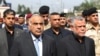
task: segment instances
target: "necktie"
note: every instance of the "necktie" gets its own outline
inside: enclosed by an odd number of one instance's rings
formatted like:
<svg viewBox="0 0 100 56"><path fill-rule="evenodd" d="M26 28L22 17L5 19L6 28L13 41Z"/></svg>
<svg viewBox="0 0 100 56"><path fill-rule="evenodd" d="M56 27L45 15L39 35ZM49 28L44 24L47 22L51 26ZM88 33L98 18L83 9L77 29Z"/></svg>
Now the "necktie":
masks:
<svg viewBox="0 0 100 56"><path fill-rule="evenodd" d="M37 54L39 56L39 39L36 39L35 42L35 46Z"/></svg>

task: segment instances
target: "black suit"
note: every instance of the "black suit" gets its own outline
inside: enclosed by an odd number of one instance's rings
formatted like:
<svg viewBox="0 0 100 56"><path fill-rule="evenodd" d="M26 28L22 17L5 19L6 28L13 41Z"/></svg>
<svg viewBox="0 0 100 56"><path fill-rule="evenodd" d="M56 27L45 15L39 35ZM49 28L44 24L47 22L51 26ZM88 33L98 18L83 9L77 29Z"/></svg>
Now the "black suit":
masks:
<svg viewBox="0 0 100 56"><path fill-rule="evenodd" d="M11 52L11 56L37 56L36 50L34 44L30 33L28 32L26 33L24 33L19 36L20 37L16 39L13 46L12 47ZM42 41L43 46L42 50L43 49L42 53L43 51L43 56L55 56L56 55L55 52L55 43L53 39L43 34L42 37L42 39L43 43Z"/></svg>
<svg viewBox="0 0 100 56"><path fill-rule="evenodd" d="M83 56L81 54L82 50L79 49L80 45L79 47L78 42L73 34L68 36L67 37L60 40L58 45L57 46L57 56ZM84 40L85 54L83 55L88 56L95 56L95 50L94 41L93 40L89 38L84 36Z"/></svg>
<svg viewBox="0 0 100 56"><path fill-rule="evenodd" d="M45 29L44 34L45 34L49 36L55 40L57 46L58 43L59 45L58 41L63 38L70 34L72 33L68 30L62 29L64 28L59 28L59 32L60 32L58 35L54 33L55 32L51 29L53 28L50 28L46 30ZM57 53L57 49L56 47L56 51Z"/></svg>
<svg viewBox="0 0 100 56"><path fill-rule="evenodd" d="M61 36L60 39L70 34L72 33L68 30L62 29L64 28L59 28ZM51 29L53 28L50 28L46 30L45 29L44 34L45 34L55 39L53 30Z"/></svg>
<svg viewBox="0 0 100 56"><path fill-rule="evenodd" d="M0 28L2 28L2 24L0 24Z"/></svg>

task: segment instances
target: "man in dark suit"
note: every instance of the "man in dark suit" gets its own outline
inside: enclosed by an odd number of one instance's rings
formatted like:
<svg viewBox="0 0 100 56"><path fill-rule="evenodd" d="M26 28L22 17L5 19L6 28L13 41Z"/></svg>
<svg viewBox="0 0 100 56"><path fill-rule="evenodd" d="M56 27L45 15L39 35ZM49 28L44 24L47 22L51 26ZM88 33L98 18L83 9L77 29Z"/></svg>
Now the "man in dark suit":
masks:
<svg viewBox="0 0 100 56"><path fill-rule="evenodd" d="M60 39L68 35L69 33L70 35L70 31L66 29L66 30L60 27L60 14L56 12L52 12L54 13L51 13L50 18L51 28L48 29L43 32L48 35L49 36L50 36L56 40L56 42Z"/></svg>
<svg viewBox="0 0 100 56"><path fill-rule="evenodd" d="M13 41L16 37L20 35L23 31L19 29L14 27L14 22L15 18L14 20L15 14L14 10L10 9L6 9L8 10L4 11L4 15L3 13L4 17L4 19L3 19L5 26L4 28L0 29L0 56L9 56L11 47L12 47Z"/></svg>
<svg viewBox="0 0 100 56"><path fill-rule="evenodd" d="M44 27L44 21L42 17L36 14L35 16L35 14L29 19L28 24L28 26L29 32L23 33L18 37L20 38L16 38L16 39L12 47L11 52L11 56L55 56L56 55L55 50L55 43L53 39L44 34L43 33L44 29L43 31Z"/></svg>
<svg viewBox="0 0 100 56"><path fill-rule="evenodd" d="M71 19L71 25L72 31L72 35L68 35L68 36L60 40L58 45L57 46L57 56L95 56L95 48L94 41L91 39L85 36L84 35L86 31L86 23L84 18L77 16L78 17L73 17L73 19Z"/></svg>

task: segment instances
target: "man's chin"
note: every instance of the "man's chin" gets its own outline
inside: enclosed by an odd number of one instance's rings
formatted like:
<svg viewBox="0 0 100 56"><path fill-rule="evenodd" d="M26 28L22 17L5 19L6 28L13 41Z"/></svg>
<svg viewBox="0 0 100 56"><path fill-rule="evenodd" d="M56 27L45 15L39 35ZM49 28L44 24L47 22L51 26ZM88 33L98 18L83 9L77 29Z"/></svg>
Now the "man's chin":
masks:
<svg viewBox="0 0 100 56"><path fill-rule="evenodd" d="M96 21L93 23L96 24L100 22Z"/></svg>
<svg viewBox="0 0 100 56"><path fill-rule="evenodd" d="M55 26L54 28L61 28L59 26Z"/></svg>
<svg viewBox="0 0 100 56"><path fill-rule="evenodd" d="M49 20L44 20L46 22Z"/></svg>
<svg viewBox="0 0 100 56"><path fill-rule="evenodd" d="M13 28L15 26L12 25L10 25L6 27L10 28Z"/></svg>
<svg viewBox="0 0 100 56"><path fill-rule="evenodd" d="M34 35L39 36L42 35L40 34L42 33L38 33Z"/></svg>
<svg viewBox="0 0 100 56"><path fill-rule="evenodd" d="M86 35L82 34L80 36L82 37Z"/></svg>

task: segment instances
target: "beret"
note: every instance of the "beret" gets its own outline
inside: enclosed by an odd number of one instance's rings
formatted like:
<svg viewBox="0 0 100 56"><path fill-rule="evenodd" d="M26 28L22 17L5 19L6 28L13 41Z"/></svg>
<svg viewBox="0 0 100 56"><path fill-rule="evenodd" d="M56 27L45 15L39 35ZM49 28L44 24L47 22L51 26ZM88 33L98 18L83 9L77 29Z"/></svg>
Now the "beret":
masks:
<svg viewBox="0 0 100 56"><path fill-rule="evenodd" d="M66 17L66 13L62 13L61 12L60 17Z"/></svg>
<svg viewBox="0 0 100 56"><path fill-rule="evenodd" d="M87 16L87 11L89 10L83 10L82 15L83 17Z"/></svg>
<svg viewBox="0 0 100 56"><path fill-rule="evenodd" d="M26 19L28 19L33 15L31 14L27 14L26 17Z"/></svg>
<svg viewBox="0 0 100 56"><path fill-rule="evenodd" d="M25 15L24 14L20 14L19 17L25 17Z"/></svg>
<svg viewBox="0 0 100 56"><path fill-rule="evenodd" d="M42 14L48 14L49 12L49 7L47 6L41 6L39 9L39 13Z"/></svg>
<svg viewBox="0 0 100 56"><path fill-rule="evenodd" d="M87 14L88 16L94 13L97 13L97 8L93 7L89 9L88 8Z"/></svg>

